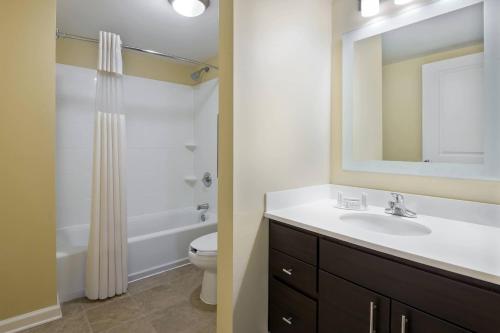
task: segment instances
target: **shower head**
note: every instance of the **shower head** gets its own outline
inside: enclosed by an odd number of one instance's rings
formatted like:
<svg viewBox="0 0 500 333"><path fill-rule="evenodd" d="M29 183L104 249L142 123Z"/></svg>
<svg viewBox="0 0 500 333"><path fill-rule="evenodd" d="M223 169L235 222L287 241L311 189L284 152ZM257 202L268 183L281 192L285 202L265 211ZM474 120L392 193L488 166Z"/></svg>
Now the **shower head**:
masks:
<svg viewBox="0 0 500 333"><path fill-rule="evenodd" d="M207 73L211 70L210 69L207 65L207 67L204 67L195 72L191 74L191 79L195 81L199 81L200 80L203 73Z"/></svg>

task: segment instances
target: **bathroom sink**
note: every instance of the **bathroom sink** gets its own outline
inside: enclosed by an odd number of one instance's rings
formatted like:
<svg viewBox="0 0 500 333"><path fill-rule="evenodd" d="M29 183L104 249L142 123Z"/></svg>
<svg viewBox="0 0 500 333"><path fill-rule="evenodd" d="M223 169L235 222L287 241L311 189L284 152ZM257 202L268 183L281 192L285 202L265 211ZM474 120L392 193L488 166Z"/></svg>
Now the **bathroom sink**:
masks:
<svg viewBox="0 0 500 333"><path fill-rule="evenodd" d="M366 213L352 213L348 214L344 214L339 219L344 222L370 231L392 235L407 236L421 236L430 234L432 230L421 224L410 221L405 218L389 215L385 216L381 215Z"/></svg>

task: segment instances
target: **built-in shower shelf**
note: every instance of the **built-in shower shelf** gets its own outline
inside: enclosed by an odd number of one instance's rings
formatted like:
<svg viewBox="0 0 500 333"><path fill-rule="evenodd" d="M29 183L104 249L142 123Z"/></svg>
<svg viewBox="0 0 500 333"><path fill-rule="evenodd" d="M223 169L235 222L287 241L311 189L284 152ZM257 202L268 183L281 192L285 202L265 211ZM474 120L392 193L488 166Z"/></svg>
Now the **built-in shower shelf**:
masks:
<svg viewBox="0 0 500 333"><path fill-rule="evenodd" d="M197 182L198 178L194 176L186 176L184 179L185 182L191 185L193 185Z"/></svg>
<svg viewBox="0 0 500 333"><path fill-rule="evenodd" d="M188 150L193 151L195 151L197 147L197 144L193 143L186 143L185 146Z"/></svg>

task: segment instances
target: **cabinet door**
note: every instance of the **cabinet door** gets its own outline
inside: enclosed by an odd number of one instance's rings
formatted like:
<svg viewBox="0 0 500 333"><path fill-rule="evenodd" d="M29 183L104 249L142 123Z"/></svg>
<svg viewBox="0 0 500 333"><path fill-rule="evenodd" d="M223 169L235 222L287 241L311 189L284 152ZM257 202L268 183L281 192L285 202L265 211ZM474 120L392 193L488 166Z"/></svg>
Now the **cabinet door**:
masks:
<svg viewBox="0 0 500 333"><path fill-rule="evenodd" d="M471 332L454 325L405 305L396 301L392 301L391 320L391 332L394 333L464 333Z"/></svg>
<svg viewBox="0 0 500 333"><path fill-rule="evenodd" d="M319 333L388 333L390 324L390 300L385 297L320 270L319 277Z"/></svg>

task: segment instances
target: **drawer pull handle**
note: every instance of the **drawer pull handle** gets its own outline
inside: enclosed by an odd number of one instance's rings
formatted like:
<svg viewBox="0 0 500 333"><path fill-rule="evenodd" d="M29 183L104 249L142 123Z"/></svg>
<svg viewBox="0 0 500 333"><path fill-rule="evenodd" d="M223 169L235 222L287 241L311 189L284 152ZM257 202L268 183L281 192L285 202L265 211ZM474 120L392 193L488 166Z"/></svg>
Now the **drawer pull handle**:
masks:
<svg viewBox="0 0 500 333"><path fill-rule="evenodd" d="M374 319L375 313L374 313L377 307L375 303L374 302L370 302L370 318L369 316L370 328L369 333L376 333L376 331L374 327L375 325Z"/></svg>
<svg viewBox="0 0 500 333"><path fill-rule="evenodd" d="M292 275L293 269L291 268L287 269L283 268L282 271L286 274L290 276Z"/></svg>
<svg viewBox="0 0 500 333"><path fill-rule="evenodd" d="M406 333L407 330L406 329L408 321L407 317L404 315L402 315L401 320L401 333Z"/></svg>
<svg viewBox="0 0 500 333"><path fill-rule="evenodd" d="M293 323L293 318L291 317L282 317L282 320L289 325L292 325Z"/></svg>

